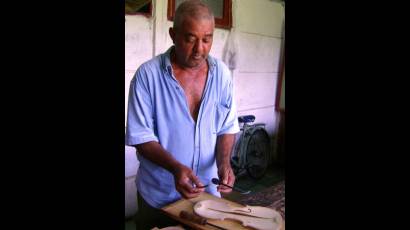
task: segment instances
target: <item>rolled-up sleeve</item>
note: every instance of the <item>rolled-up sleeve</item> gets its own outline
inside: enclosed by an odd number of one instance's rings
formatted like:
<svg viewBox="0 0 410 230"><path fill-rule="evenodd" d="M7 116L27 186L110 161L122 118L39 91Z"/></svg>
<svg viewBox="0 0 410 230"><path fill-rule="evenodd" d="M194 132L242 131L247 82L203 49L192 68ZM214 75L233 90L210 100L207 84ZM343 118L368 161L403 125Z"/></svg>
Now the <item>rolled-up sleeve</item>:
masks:
<svg viewBox="0 0 410 230"><path fill-rule="evenodd" d="M220 130L217 135L230 134L234 134L239 132L240 130L237 117L237 113L235 99L233 83L231 79L230 79L225 90L224 95L225 93L224 102L222 102L228 110L226 117Z"/></svg>
<svg viewBox="0 0 410 230"><path fill-rule="evenodd" d="M154 131L154 125L155 127L154 118L153 107L151 98L149 90L149 86L146 72L141 66L137 71L130 84L128 103L127 122L126 129L125 144L131 146L151 141L159 141Z"/></svg>

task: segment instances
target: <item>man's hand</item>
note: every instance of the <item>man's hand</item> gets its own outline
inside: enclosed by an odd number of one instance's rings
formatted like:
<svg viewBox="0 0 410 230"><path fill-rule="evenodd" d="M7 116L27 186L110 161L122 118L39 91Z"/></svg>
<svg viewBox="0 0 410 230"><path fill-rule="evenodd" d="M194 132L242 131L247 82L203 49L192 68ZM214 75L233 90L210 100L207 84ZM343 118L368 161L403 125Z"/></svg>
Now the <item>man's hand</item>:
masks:
<svg viewBox="0 0 410 230"><path fill-rule="evenodd" d="M179 164L175 169L173 173L174 177L176 190L185 198L188 199L196 197L200 195L200 193L204 192L206 188L197 188L204 186L204 184L200 182L200 181L194 174L191 169L185 166L186 165Z"/></svg>
<svg viewBox="0 0 410 230"><path fill-rule="evenodd" d="M218 171L219 180L223 183L233 187L235 181L235 177L232 169L230 164L224 164L219 166ZM225 193L229 193L233 190L232 189L226 186L222 185L218 185L217 187L217 191L220 192Z"/></svg>
<svg viewBox="0 0 410 230"><path fill-rule="evenodd" d="M192 198L196 197L206 189L202 188L196 188L199 187L204 186L194 174L191 169L185 166L179 162L169 153L157 142L152 141L142 144L136 146L139 153L143 155L146 158L164 168L173 174L174 177L176 190L185 198Z"/></svg>

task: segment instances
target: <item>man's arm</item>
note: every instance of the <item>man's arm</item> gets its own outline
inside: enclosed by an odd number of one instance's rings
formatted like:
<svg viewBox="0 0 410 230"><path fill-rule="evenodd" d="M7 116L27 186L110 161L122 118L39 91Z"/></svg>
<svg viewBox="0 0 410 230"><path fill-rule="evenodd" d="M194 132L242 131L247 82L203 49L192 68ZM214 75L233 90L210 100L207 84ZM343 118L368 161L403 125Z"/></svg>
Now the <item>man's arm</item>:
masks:
<svg viewBox="0 0 410 230"><path fill-rule="evenodd" d="M223 183L228 185L233 186L234 182L235 182L235 178L230 162L232 149L235 141L235 134L224 134L217 137L217 142L216 146L217 152L216 159L218 170L218 174L219 178ZM218 192L228 193L232 191L232 189L225 186L217 186Z"/></svg>
<svg viewBox="0 0 410 230"><path fill-rule="evenodd" d="M136 145L137 150L143 157L160 166L172 173L174 177L176 190L185 198L191 198L196 197L206 189L203 188L192 188L192 182L197 186L204 186L199 180L193 173L192 170L179 162L157 142L152 141L141 144Z"/></svg>

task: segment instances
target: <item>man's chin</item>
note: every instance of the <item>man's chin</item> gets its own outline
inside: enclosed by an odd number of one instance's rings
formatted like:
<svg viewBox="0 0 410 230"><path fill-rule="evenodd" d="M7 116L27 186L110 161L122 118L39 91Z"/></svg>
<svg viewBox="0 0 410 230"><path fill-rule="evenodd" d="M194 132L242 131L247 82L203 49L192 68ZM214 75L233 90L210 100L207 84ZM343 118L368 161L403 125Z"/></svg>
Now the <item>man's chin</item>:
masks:
<svg viewBox="0 0 410 230"><path fill-rule="evenodd" d="M188 66L192 68L201 66L204 62L204 59L200 59L198 60L191 60L187 62L187 66Z"/></svg>

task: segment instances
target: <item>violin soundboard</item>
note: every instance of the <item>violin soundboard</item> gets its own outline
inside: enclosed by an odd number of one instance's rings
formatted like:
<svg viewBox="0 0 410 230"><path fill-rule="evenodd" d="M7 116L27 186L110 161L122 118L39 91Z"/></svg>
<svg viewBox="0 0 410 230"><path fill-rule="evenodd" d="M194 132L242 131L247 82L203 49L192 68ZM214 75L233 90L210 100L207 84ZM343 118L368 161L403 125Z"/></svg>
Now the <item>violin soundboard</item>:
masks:
<svg viewBox="0 0 410 230"><path fill-rule="evenodd" d="M222 198L216 197L208 193L203 192L200 196L190 199L182 199L175 202L162 208L162 211L166 213L167 215L180 222L195 229L204 230L214 230L218 228L208 225L201 225L188 220L183 219L179 217L180 211L186 211L194 215L194 210L193 208L196 203L200 201L207 200L214 200L214 201L227 203L234 207L244 207L239 204ZM210 223L223 228L227 229L248 230L253 229L249 227L244 227L239 221L228 219L221 220L211 219L207 218L208 223ZM278 230L285 230L284 222L282 218L280 218L280 224Z"/></svg>

